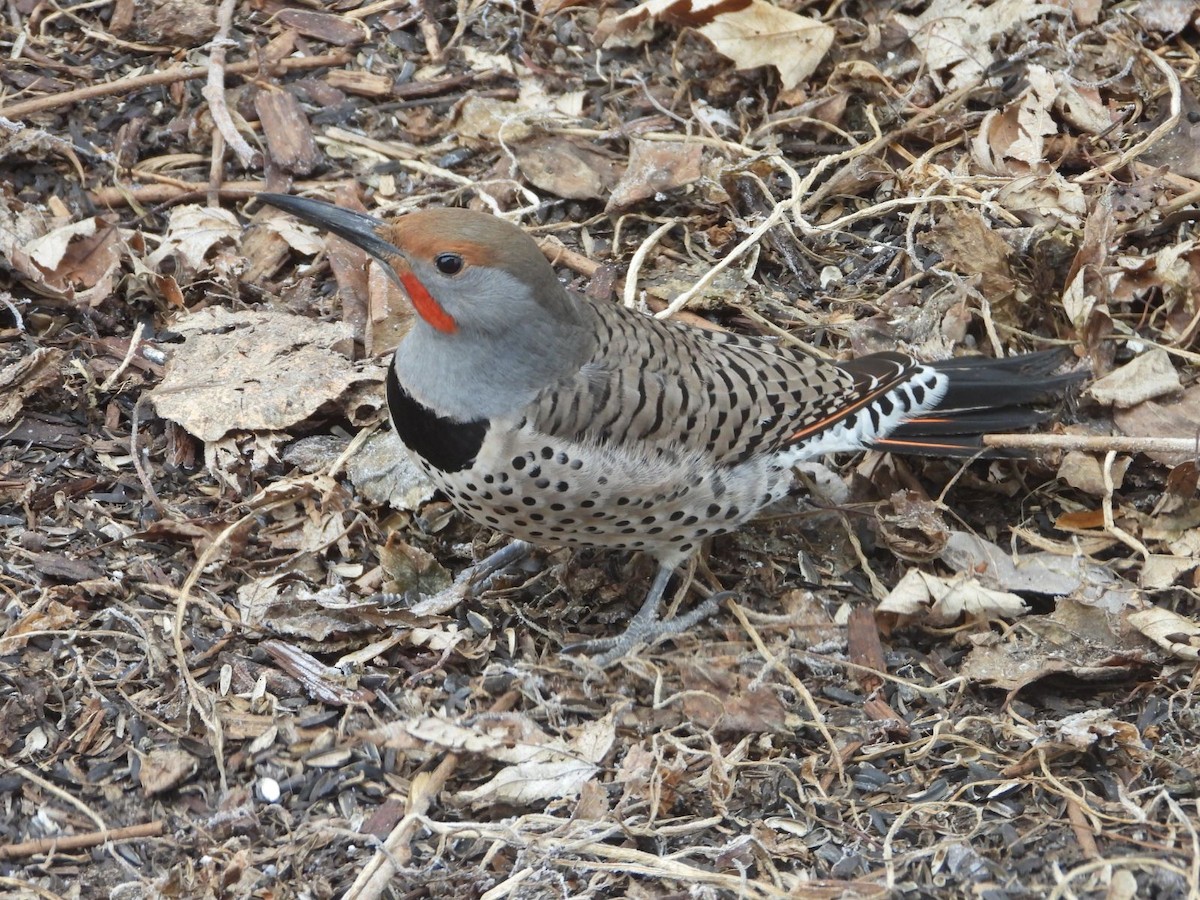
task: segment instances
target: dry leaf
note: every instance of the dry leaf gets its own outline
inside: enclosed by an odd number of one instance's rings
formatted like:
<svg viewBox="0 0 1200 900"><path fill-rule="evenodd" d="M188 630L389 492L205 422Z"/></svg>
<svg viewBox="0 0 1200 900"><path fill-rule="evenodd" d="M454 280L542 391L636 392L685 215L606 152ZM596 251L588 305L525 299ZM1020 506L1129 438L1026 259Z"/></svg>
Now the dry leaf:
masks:
<svg viewBox="0 0 1200 900"><path fill-rule="evenodd" d="M1022 598L1012 593L986 588L973 578L943 578L911 568L901 580L878 605L878 611L923 619L935 625L957 622L964 614L968 619L1014 618L1027 612L1028 608Z"/></svg>
<svg viewBox="0 0 1200 900"><path fill-rule="evenodd" d="M740 70L771 65L778 70L782 86L787 90L794 88L813 73L832 45L836 32L832 26L780 8L764 0L649 0L609 22L605 33L597 34L605 48L617 46L636 46L650 37L646 26L655 20L674 26L694 28L713 43L718 52L732 60Z"/></svg>
<svg viewBox="0 0 1200 900"><path fill-rule="evenodd" d="M146 265L157 272L167 257L174 257L189 273L199 273L207 268L206 258L216 245L227 240L236 243L241 235L241 227L234 212L223 209L192 204L179 206L171 210L167 231L160 245L146 260Z"/></svg>
<svg viewBox="0 0 1200 900"><path fill-rule="evenodd" d="M1200 626L1193 620L1185 618L1168 609L1156 607L1128 614L1127 621L1162 648L1177 657L1194 661L1200 661Z"/></svg>
<svg viewBox="0 0 1200 900"><path fill-rule="evenodd" d="M66 355L62 350L50 348L38 348L0 370L0 425L8 425L22 412L25 400L37 392L60 382L62 377L60 368Z"/></svg>
<svg viewBox="0 0 1200 900"><path fill-rule="evenodd" d="M233 313L214 306L189 316L174 326L187 337L183 345L176 349L160 385L150 394L158 414L183 426L190 433L206 441L215 441L234 430L282 430L306 419L322 405L341 396L351 385L375 377L356 369L340 349L347 341L345 326L269 310L250 310Z"/></svg>
<svg viewBox="0 0 1200 900"><path fill-rule="evenodd" d="M703 148L698 144L634 140L631 145L629 162L606 207L606 211L622 209L635 203L693 182L701 177L702 171Z"/></svg>
<svg viewBox="0 0 1200 900"><path fill-rule="evenodd" d="M1054 6L1022 0L1001 0L986 6L961 0L933 0L918 17L895 14L890 19L906 31L920 54L922 65L936 73L950 68L951 76L948 87L952 90L977 84L985 72L997 59L992 48L1002 45L998 39L1021 23L1048 13L1059 12Z"/></svg>
<svg viewBox="0 0 1200 900"><path fill-rule="evenodd" d="M141 758L138 776L139 783L145 796L151 797L175 788L197 771L198 765L196 758L183 750L175 749L155 749Z"/></svg>
<svg viewBox="0 0 1200 900"><path fill-rule="evenodd" d="M1120 409L1128 409L1146 401L1179 392L1182 384L1167 352L1159 349L1153 349L1136 357L1130 362L1093 383L1087 391L1098 403Z"/></svg>
<svg viewBox="0 0 1200 900"><path fill-rule="evenodd" d="M599 199L607 195L618 180L623 165L614 155L592 146L562 136L546 135L518 143L511 148L522 174L534 187L560 197L582 200Z"/></svg>

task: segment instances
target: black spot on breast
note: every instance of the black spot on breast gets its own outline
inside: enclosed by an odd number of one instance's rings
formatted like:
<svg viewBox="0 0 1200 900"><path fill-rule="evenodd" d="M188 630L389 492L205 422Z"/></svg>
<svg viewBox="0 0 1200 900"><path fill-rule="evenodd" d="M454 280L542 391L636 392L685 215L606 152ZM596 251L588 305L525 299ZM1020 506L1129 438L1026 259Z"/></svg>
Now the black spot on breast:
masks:
<svg viewBox="0 0 1200 900"><path fill-rule="evenodd" d="M393 426L403 443L420 458L443 472L456 472L470 467L476 459L489 423L486 419L462 423L440 416L414 399L400 384L390 365L386 381L388 407Z"/></svg>

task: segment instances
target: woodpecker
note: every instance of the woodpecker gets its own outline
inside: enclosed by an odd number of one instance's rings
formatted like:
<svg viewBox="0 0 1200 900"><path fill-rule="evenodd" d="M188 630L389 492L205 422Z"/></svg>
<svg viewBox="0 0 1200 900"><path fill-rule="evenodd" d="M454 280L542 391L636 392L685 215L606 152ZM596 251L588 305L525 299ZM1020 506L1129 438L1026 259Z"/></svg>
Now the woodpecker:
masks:
<svg viewBox="0 0 1200 900"><path fill-rule="evenodd" d="M261 200L355 244L375 259L403 289L417 315L388 367L387 398L391 419L401 440L456 508L473 521L529 544L643 550L659 567L640 609L622 635L586 644L610 663L644 641L688 627L716 607L712 601L685 617L662 623L656 613L672 573L698 551L704 539L736 529L795 488L794 464L833 453L873 449L969 457L983 450L983 434L1024 428L1044 418L1034 405L1061 392L1079 376L1055 373L1066 359L1054 350L999 359L972 356L927 363L900 352L882 352L835 363L759 337L705 330L655 318L617 304L590 301L565 289L535 242L522 229L495 216L454 207L415 211L387 221L315 200L280 194L259 194Z"/></svg>

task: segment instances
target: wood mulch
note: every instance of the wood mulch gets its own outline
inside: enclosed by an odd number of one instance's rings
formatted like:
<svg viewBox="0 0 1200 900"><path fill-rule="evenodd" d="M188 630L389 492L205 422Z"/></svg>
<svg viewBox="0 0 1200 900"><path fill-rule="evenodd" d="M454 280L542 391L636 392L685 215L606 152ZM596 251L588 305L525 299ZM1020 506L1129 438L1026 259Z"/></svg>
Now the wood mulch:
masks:
<svg viewBox="0 0 1200 900"><path fill-rule="evenodd" d="M811 25L746 27L767 5L683 1L634 25L624 2L383 0L287 5L276 0L9 0L0 27L0 895L23 898L1096 897L1200 897L1196 675L1200 565L1196 423L1200 420L1199 3L777 0ZM360 254L254 202L261 190L312 194L369 211L465 204L519 220L578 292L712 327L768 335L836 357L902 346L930 358L1066 347L1102 381L1044 424L1051 448L1037 458L956 463L868 454L809 467L807 495L742 533L715 539L693 579L735 592L712 621L602 670L562 646L619 630L641 599L653 567L632 555L553 551L468 597L453 578L504 540L471 526L405 466L384 422L381 365L407 325L407 304Z"/></svg>

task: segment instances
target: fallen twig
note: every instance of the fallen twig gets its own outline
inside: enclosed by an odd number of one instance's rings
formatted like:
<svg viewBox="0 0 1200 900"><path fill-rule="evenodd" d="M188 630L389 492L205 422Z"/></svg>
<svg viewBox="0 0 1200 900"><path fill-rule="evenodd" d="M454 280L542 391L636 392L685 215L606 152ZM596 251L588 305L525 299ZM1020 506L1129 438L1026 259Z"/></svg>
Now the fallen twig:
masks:
<svg viewBox="0 0 1200 900"><path fill-rule="evenodd" d="M161 71L120 79L107 83L91 85L71 91L50 95L0 108L0 117L14 119L115 94L131 93L144 88L207 77L211 67L206 65ZM343 65L351 59L348 53L340 52L326 55L301 58L289 58L267 63L255 59L225 66L226 75L247 75L263 69L279 68L283 70L318 68Z"/></svg>
<svg viewBox="0 0 1200 900"><path fill-rule="evenodd" d="M1017 434L997 434L983 436L984 447L1014 449L1078 451L1089 452L1168 453L1190 454L1200 456L1200 437L1179 438L1116 436Z"/></svg>
<svg viewBox="0 0 1200 900"><path fill-rule="evenodd" d="M74 835L62 835L21 842L0 847L0 859L10 859L83 849L102 845L107 843L162 835L164 828L163 819L150 822L121 828L100 830Z"/></svg>

